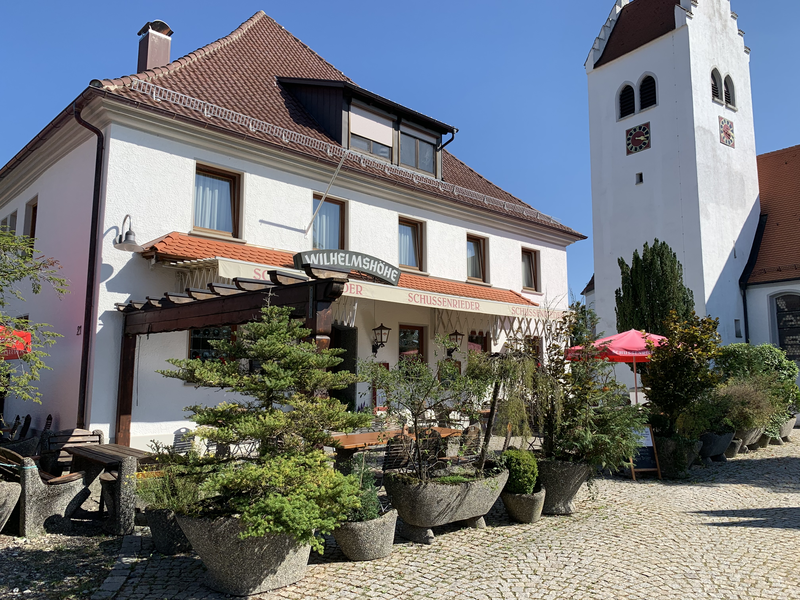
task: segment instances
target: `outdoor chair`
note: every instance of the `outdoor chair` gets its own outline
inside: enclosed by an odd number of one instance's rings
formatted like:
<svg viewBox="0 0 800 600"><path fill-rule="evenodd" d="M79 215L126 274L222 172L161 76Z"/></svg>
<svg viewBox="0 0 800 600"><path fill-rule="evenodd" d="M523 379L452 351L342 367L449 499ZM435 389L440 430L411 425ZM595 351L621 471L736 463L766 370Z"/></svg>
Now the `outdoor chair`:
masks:
<svg viewBox="0 0 800 600"><path fill-rule="evenodd" d="M461 443L459 455L459 462L470 462L476 458L480 452L482 433L482 427L478 424L473 424L463 430L461 438Z"/></svg>
<svg viewBox="0 0 800 600"><path fill-rule="evenodd" d="M58 431L46 431L42 433L41 444L41 453L39 464L43 470L55 476L59 476L65 472L69 472L72 464L72 457L64 448L89 444L104 444L104 433L100 430L91 431L80 429L69 429Z"/></svg>
<svg viewBox="0 0 800 600"><path fill-rule="evenodd" d="M383 484L383 479L387 471L396 471L408 468L411 463L414 449L414 442L412 438L406 435L401 434L387 440L383 461L382 469L379 479L375 484L380 488Z"/></svg>
<svg viewBox="0 0 800 600"><path fill-rule="evenodd" d="M18 436L18 440L24 440L27 435L30 428L31 422L31 416L29 413L25 418L21 429Z"/></svg>
<svg viewBox="0 0 800 600"><path fill-rule="evenodd" d="M7 441L13 441L19 428L20 424L20 416L17 414L7 437Z"/></svg>
<svg viewBox="0 0 800 600"><path fill-rule="evenodd" d="M5 527L12 534L28 537L40 535L67 520L78 507L88 498L89 492L84 483L84 473L80 472L57 477L40 470L32 459L0 447L0 476L4 481L20 484L19 499Z"/></svg>
<svg viewBox="0 0 800 600"><path fill-rule="evenodd" d="M26 437L30 429L31 417L29 413L25 418L16 440L12 438L6 441L0 442L3 448L17 453L24 457L35 455L39 444L39 436ZM16 423L19 424L19 416Z"/></svg>

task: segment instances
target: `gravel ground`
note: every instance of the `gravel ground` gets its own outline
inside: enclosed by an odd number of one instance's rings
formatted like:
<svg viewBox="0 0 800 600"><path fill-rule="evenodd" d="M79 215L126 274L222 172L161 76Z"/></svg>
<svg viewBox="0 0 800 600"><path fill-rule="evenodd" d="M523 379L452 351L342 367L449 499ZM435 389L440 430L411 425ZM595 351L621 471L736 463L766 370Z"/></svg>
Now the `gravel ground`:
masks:
<svg viewBox="0 0 800 600"><path fill-rule="evenodd" d="M96 511L98 507L89 500L73 519L71 528L63 533L54 533L31 539L0 535L0 599L36 599L61 600L89 598L92 592L99 588L109 573L119 553L122 538L103 535Z"/></svg>

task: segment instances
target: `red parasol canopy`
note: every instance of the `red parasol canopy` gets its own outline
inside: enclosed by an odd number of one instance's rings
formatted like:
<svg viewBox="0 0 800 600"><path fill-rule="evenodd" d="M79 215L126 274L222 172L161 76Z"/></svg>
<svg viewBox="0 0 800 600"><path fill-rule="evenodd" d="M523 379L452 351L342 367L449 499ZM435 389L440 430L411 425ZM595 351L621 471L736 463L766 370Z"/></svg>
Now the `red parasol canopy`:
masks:
<svg viewBox="0 0 800 600"><path fill-rule="evenodd" d="M0 359L5 360L10 360L17 359L31 351L31 334L28 332L8 329L4 327L0 326Z"/></svg>
<svg viewBox="0 0 800 600"><path fill-rule="evenodd" d="M658 335L636 330L631 330L594 341L594 346L601 350L598 357L612 362L638 363L649 362L651 350L646 341L652 342L656 346L660 345L666 338ZM580 353L583 349L580 345L568 349L566 359L571 360L581 360L582 357Z"/></svg>
<svg viewBox="0 0 800 600"><path fill-rule="evenodd" d="M647 342L652 342L653 345L657 346L664 342L666 337L633 329L628 331L594 341L594 346L601 350L597 357L613 362L633 363L636 402L638 403L638 383L635 364L650 361L651 349ZM584 349L580 346L568 348L566 355L567 360L582 360L580 352Z"/></svg>

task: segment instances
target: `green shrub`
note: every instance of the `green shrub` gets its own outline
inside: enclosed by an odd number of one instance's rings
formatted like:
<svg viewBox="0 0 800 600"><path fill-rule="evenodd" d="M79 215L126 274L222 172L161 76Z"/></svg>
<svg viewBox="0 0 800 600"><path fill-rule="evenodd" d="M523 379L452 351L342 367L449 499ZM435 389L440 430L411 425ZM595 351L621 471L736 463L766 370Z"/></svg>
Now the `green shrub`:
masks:
<svg viewBox="0 0 800 600"><path fill-rule="evenodd" d="M362 452L359 456L355 457L343 466L342 471L349 473L355 484L360 491L358 495L359 506L351 509L346 520L350 522L360 522L372 520L378 518L382 512L374 475L366 464L365 456Z"/></svg>
<svg viewBox="0 0 800 600"><path fill-rule="evenodd" d="M164 509L179 513L185 513L191 505L199 500L199 487L197 479L189 476L174 467L166 467L159 472L146 473L145 477L137 479L137 495L149 508L160 510Z"/></svg>
<svg viewBox="0 0 800 600"><path fill-rule="evenodd" d="M766 427L774 413L775 409L768 385L763 379L750 377L750 378L733 379L716 390L715 394L721 398L723 402L729 403L728 419L735 430L758 428Z"/></svg>
<svg viewBox="0 0 800 600"><path fill-rule="evenodd" d="M677 423L677 427L679 434L695 441L702 433L711 432L719 435L736 431L731 418L731 401L729 397L723 394L711 392L703 395L679 416Z"/></svg>
<svg viewBox="0 0 800 600"><path fill-rule="evenodd" d="M538 474L538 465L535 457L533 453L527 451L517 450L509 450L502 454L504 466L509 470L509 477L505 487L506 492L517 494L532 494L534 490Z"/></svg>

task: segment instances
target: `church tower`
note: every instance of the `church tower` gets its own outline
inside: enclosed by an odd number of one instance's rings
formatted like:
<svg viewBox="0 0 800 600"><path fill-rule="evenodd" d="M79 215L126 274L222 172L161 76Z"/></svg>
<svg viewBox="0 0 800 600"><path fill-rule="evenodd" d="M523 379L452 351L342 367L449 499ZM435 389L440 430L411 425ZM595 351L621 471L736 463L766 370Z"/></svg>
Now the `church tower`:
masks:
<svg viewBox="0 0 800 600"><path fill-rule="evenodd" d="M616 331L614 291L620 286L619 256L630 262L633 252L657 238L670 244L684 268L684 282L693 290L697 314L718 317L723 343L742 342L744 316L739 281L748 260L759 217L758 182L748 52L729 0L617 0L587 59L590 123L594 260L594 297L586 296L602 319L599 328L609 335Z"/></svg>

